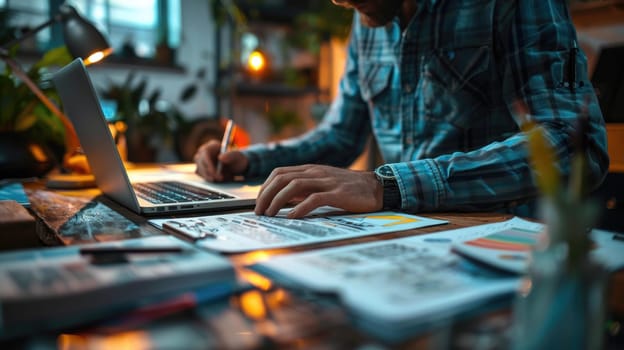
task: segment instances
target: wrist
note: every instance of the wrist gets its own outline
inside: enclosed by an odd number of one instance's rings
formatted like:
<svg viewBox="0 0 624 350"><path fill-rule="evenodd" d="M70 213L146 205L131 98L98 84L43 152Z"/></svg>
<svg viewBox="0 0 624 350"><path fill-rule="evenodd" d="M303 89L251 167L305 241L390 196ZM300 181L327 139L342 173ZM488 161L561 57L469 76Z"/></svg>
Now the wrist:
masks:
<svg viewBox="0 0 624 350"><path fill-rule="evenodd" d="M383 210L392 210L401 208L401 195L400 190L398 184L397 178L392 168L388 165L383 165L375 169L375 174L380 185L382 190L382 206Z"/></svg>

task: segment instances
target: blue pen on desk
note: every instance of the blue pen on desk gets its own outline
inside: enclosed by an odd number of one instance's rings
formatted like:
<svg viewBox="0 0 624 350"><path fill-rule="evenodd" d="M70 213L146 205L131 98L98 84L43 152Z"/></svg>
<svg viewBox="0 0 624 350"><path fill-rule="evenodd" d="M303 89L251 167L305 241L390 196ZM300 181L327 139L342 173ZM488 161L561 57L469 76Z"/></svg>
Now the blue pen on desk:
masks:
<svg viewBox="0 0 624 350"><path fill-rule="evenodd" d="M142 255L167 254L179 254L187 252L190 252L190 250L177 246L165 247L135 247L113 246L105 246L103 247L84 247L79 250L81 256L86 256L95 265L103 265L125 263L129 263L128 255L138 254Z"/></svg>
<svg viewBox="0 0 624 350"><path fill-rule="evenodd" d="M133 254L153 254L176 253L182 253L188 251L184 248L176 246L170 247L122 247L108 246L106 247L84 247L79 250L81 255L103 256L108 255Z"/></svg>
<svg viewBox="0 0 624 350"><path fill-rule="evenodd" d="M613 237L613 241L614 240L624 241L624 233L614 233Z"/></svg>
<svg viewBox="0 0 624 350"><path fill-rule="evenodd" d="M220 154L227 152L233 138L235 126L233 121L232 119L228 119L223 137L221 142L220 149ZM217 167L216 172L220 174L222 171L222 164L219 160L217 163Z"/></svg>

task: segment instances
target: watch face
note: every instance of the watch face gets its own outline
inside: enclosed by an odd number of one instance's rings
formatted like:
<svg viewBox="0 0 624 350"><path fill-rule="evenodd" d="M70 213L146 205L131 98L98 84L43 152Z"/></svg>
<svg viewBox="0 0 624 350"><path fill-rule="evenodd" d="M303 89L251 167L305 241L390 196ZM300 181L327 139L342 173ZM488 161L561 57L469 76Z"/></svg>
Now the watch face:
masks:
<svg viewBox="0 0 624 350"><path fill-rule="evenodd" d="M381 177L384 178L390 178L394 179L395 177L395 175L391 167L387 165L382 165L376 169L376 174Z"/></svg>

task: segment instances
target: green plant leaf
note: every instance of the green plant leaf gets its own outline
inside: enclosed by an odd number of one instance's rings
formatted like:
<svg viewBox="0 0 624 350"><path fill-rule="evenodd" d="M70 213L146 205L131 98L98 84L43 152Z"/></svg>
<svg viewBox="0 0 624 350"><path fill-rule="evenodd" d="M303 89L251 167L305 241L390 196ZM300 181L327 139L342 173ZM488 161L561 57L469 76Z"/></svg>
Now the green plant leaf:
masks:
<svg viewBox="0 0 624 350"><path fill-rule="evenodd" d="M37 117L33 111L33 108L28 108L24 113L20 113L18 117L17 117L15 121L15 125L14 129L17 131L25 131L31 128L37 121Z"/></svg>
<svg viewBox="0 0 624 350"><path fill-rule="evenodd" d="M33 68L38 69L46 68L52 66L64 66L72 61L72 57L68 50L66 46L59 46L61 47L54 48L47 51L40 60L33 65Z"/></svg>
<svg viewBox="0 0 624 350"><path fill-rule="evenodd" d="M188 85L182 92L179 99L183 102L187 102L196 95L197 91L198 90L196 85Z"/></svg>
<svg viewBox="0 0 624 350"><path fill-rule="evenodd" d="M132 90L131 95L132 101L135 101L137 105L141 100L145 92L147 85L147 79L144 78L144 79L139 82L136 87Z"/></svg>
<svg viewBox="0 0 624 350"><path fill-rule="evenodd" d="M134 71L129 71L131 72L127 75L122 87L123 90L130 90L133 82L136 75L135 75Z"/></svg>
<svg viewBox="0 0 624 350"><path fill-rule="evenodd" d="M151 107L155 105L155 104L159 99L161 94L161 90L159 89L157 89L152 92L148 99L150 108Z"/></svg>
<svg viewBox="0 0 624 350"><path fill-rule="evenodd" d="M14 116L17 110L17 106L18 102L16 98L16 92L14 83L12 79L7 76L2 75L0 78L0 130L11 130L13 126Z"/></svg>

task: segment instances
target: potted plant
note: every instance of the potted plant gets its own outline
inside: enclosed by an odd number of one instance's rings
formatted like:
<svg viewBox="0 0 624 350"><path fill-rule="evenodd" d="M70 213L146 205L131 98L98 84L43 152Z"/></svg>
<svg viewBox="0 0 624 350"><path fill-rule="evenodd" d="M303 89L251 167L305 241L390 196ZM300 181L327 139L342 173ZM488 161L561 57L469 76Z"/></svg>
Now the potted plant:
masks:
<svg viewBox="0 0 624 350"><path fill-rule="evenodd" d="M6 66L0 74L0 178L19 178L43 175L62 160L64 152L65 130L61 121L46 107L39 100L23 82L14 75L10 67ZM71 61L71 57L65 47L59 47L48 52L28 69L27 74L32 81L38 84L42 91L53 101L60 105L60 101L51 83L48 79L48 68L54 66L63 66ZM14 48L9 54L14 55L16 50Z"/></svg>
<svg viewBox="0 0 624 350"><path fill-rule="evenodd" d="M152 162L156 160L156 154L159 149L166 148L173 149L176 131L186 126L186 120L179 110L172 104L161 99L161 90L157 88L148 94L147 87L147 78L143 78L136 82L135 72L130 72L121 84L110 80L107 87L100 90L102 97L116 102L117 108L115 119L124 123L127 127L126 132L128 160L132 162Z"/></svg>

